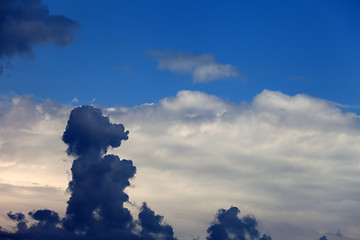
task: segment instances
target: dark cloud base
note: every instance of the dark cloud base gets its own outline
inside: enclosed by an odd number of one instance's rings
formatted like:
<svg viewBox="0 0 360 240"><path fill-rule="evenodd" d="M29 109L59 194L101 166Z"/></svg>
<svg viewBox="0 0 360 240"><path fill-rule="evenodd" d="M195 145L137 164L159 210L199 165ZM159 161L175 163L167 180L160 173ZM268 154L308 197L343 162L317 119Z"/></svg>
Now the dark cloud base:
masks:
<svg viewBox="0 0 360 240"><path fill-rule="evenodd" d="M137 219L134 219L130 212L124 205L130 198L124 191L130 184L130 179L134 177L136 169L131 160L122 160L116 155L106 154L109 147L119 147L122 141L128 139L128 133L122 124L112 124L108 117L103 116L101 110L90 106L83 106L74 109L71 113L62 139L68 146L67 153L76 157L71 168L72 179L69 183L68 188L71 193L67 208L65 218L60 218L58 213L48 209L43 209L29 212L28 215L35 223L29 224L24 213L8 213L8 217L17 223L16 232L8 232L0 227L0 240L7 240L19 239L26 240L64 240L96 240L100 239L107 240L123 239L132 240L176 240L172 226L163 222L163 216L158 215L144 202L139 212ZM252 216L239 217L240 210L236 207L232 207L227 210L223 208L219 210L213 222L207 231L207 240L271 240L271 237L265 234L261 236L257 228L257 220ZM325 235L320 240L326 240Z"/></svg>
<svg viewBox="0 0 360 240"><path fill-rule="evenodd" d="M10 60L16 55L24 57L25 56L33 56L33 48L38 45L45 45L54 44L60 47L64 47L71 43L74 39L74 33L79 27L78 23L62 15L50 15L48 8L42 4L41 0L1 0L0 3L0 75L4 68L9 65Z"/></svg>

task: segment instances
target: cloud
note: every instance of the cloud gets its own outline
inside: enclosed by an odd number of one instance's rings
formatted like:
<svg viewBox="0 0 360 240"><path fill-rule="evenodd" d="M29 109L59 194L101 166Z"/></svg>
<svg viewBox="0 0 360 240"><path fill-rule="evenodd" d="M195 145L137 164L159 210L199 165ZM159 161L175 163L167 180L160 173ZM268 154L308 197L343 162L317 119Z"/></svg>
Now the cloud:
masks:
<svg viewBox="0 0 360 240"><path fill-rule="evenodd" d="M45 45L54 44L60 47L64 47L71 43L74 39L74 33L79 27L78 23L62 15L50 15L48 8L41 3L41 0L2 0L0 3L0 33L1 37L0 42L0 60L2 63L0 66L0 75L5 65L9 65L10 60L17 55L23 57L31 57L33 54L33 48L38 45Z"/></svg>
<svg viewBox="0 0 360 240"><path fill-rule="evenodd" d="M147 204L145 203L144 202L140 210L139 217L139 224L142 228L141 233L141 237L144 239L149 240L162 239L171 240L175 240L174 236L174 232L171 226L167 224L161 224L163 220L163 216L157 215L154 214L156 213L149 208L148 208Z"/></svg>
<svg viewBox="0 0 360 240"><path fill-rule="evenodd" d="M237 70L232 66L230 64L226 64L226 65L222 64L210 63L212 64L201 65L196 67L193 73L194 82L207 82L224 78L228 77L237 76L238 74Z"/></svg>
<svg viewBox="0 0 360 240"><path fill-rule="evenodd" d="M66 212L66 216L63 221L65 229L72 232L81 233L77 234L77 238L106 239L117 239L121 238L132 239L153 239L149 236L164 235L169 240L174 240L172 227L169 225L162 225L163 216L157 215L144 203L139 214L139 225L141 228L141 234L136 234L135 227L136 225L130 212L123 204L129 201L129 197L124 190L130 185L130 179L134 177L136 169L131 160L120 160L118 156L114 155L105 155L109 147L115 148L120 146L121 142L128 139L128 133L122 124L112 124L108 117L103 116L101 110L90 106L84 106L73 109L71 113L64 133L62 139L68 146L67 153L78 157L74 161L71 169L72 173L72 179L69 183L69 190L71 194ZM155 237L154 239L164 239Z"/></svg>
<svg viewBox="0 0 360 240"><path fill-rule="evenodd" d="M360 206L357 174L360 172L357 161L360 150L358 145L360 125L358 115L351 113L344 113L333 104L327 101L303 95L288 96L279 92L265 90L254 98L251 103L235 104L201 92L182 91L175 97L162 99L159 103L112 111L111 116L114 121L121 121L131 130L132 136L126 146L126 155L137 160L138 169L146 169L148 176L139 174L134 182L136 188L130 190L133 197L148 196L148 202L156 209L171 212L172 206L166 202L176 202L180 212L173 216L166 214L167 218L186 218L190 215L197 221L203 221L200 228L206 227L206 221L199 219L209 219L211 210L228 205L236 205L246 212L252 212L262 220L260 226L263 232L268 232L273 239L282 239L296 231L297 235L296 239L317 239L332 229L341 228L344 235L356 237L358 233L352 225L360 219L344 209L356 209ZM191 229L201 236L201 232L196 230L193 222L187 224L172 220L175 229L184 224L184 229ZM162 192L168 192L167 200L157 200L156 196ZM283 223L289 223L288 232L278 227ZM192 210L188 209L188 202L194 203ZM161 192L152 186L163 186ZM166 184L162 184L162 179L170 179ZM143 146L141 154L137 146ZM193 211L199 211L197 215L191 215ZM334 209L340 209L336 214Z"/></svg>
<svg viewBox="0 0 360 240"><path fill-rule="evenodd" d="M360 233L356 223L360 222L360 203L358 158L360 154L359 115L350 112L344 113L334 103L304 95L289 96L280 92L264 90L249 103L233 103L202 92L181 91L175 96L163 99L156 103L130 107L101 108L112 122L121 123L130 131L128 140L122 142L122 148L108 149L108 154L115 154L127 159L133 159L138 173L131 180L132 185L126 188L130 203L123 203L135 217L140 210L133 206L142 206L144 199L154 212L164 216L174 229L177 239L192 239L195 235L204 240L215 210L237 205L245 214L252 213L256 216L258 231L270 235L272 239L285 240L291 236L294 240L317 239L325 235L328 239L344 240L357 239ZM5 221L9 211L26 213L30 209L54 209L62 216L66 216L66 206L51 198L55 193L53 189L65 189L69 178L66 173L73 157L65 157L64 146L60 138L72 109L50 101L36 103L32 97L16 97L4 102L0 114L0 172L2 187L0 221L4 222L3 226L14 226ZM26 199L39 198L39 202L33 201L31 206ZM335 228L341 235L331 235Z"/></svg>
<svg viewBox="0 0 360 240"><path fill-rule="evenodd" d="M84 106L75 109L71 112L67 126L62 138L64 142L68 145L67 154L79 157L74 160L71 170L72 172L72 181L69 182L69 189L71 193L66 213L67 215L64 225L70 230L83 232L84 236L91 235L92 229L101 229L108 232L112 228L117 228L120 230L126 230L123 236L130 235L132 217L127 209L122 206L128 200L128 196L123 190L130 185L129 179L133 177L137 169L132 165L132 161L124 160L120 160L117 156L111 155L102 156L107 152L108 147L119 147L122 140L126 140L128 132L125 132L122 124L111 124L108 118L104 117L99 109Z"/></svg>
<svg viewBox="0 0 360 240"><path fill-rule="evenodd" d="M222 64L216 63L215 57L211 54L195 54L180 52L174 52L169 50L167 51L151 51L150 54L156 58L158 62L158 69L167 69L171 71L182 73L191 73L193 76L193 83L203 83L218 80L229 77L235 77L239 75L239 74L235 67L229 64Z"/></svg>
<svg viewBox="0 0 360 240"><path fill-rule="evenodd" d="M101 110L99 109L88 106L82 106L84 107L75 108L71 113L62 139L68 146L67 152L69 155L82 156L90 152L96 156L100 156L107 152L108 147L112 147L115 148L120 146L122 140L128 140L128 131L124 132L124 126L120 124L110 124L109 119L102 116Z"/></svg>
<svg viewBox="0 0 360 240"><path fill-rule="evenodd" d="M223 209L219 210L216 216L216 218L212 225L207 229L208 235L207 240L243 240L248 239L252 240L254 239L258 239L259 233L257 229L257 222L255 218L250 216L246 216L241 219L237 216L241 211L236 207L232 207L227 210Z"/></svg>
<svg viewBox="0 0 360 240"><path fill-rule="evenodd" d="M66 212L66 216L61 220L57 212L47 209L32 211L27 214L36 222L28 226L24 213L8 213L8 217L17 223L16 232L9 232L0 230L0 239L57 239L117 239L121 238L139 240L161 239L176 240L171 226L167 224L162 224L163 217L154 213L144 202L139 214L139 225L142 229L140 234L136 234L135 223L129 210L123 204L128 201L129 197L123 190L130 185L129 180L134 176L136 169L131 160L120 160L116 155L104 155L109 147L119 147L121 141L129 139L123 125L110 123L109 118L103 116L101 110L90 106L84 106L72 109L62 140L68 145L67 154L79 157L73 161L71 171L73 175L68 187L71 193Z"/></svg>
<svg viewBox="0 0 360 240"><path fill-rule="evenodd" d="M73 161L71 170L72 174L72 179L69 183L68 189L71 193L66 212L66 216L60 220L59 214L53 210L45 209L29 211L28 215L35 221L29 226L24 214L8 212L8 217L17 223L15 232L8 232L0 229L0 239L46 239L50 238L55 239L115 239L154 240L158 239L171 240L176 240L172 227L163 222L163 217L154 213L144 201L138 216L138 221L134 221L130 212L123 204L128 201L129 197L124 190L130 185L130 179L134 177L136 169L131 160L121 160L115 155L105 155L109 147L119 147L122 141L128 139L128 133L122 124L112 124L108 117L103 116L101 110L90 106L82 106L72 110L62 139L68 146L67 154L79 157ZM259 233L256 228L257 222L255 218L247 216L242 219L237 218L239 210L233 207L228 210L219 210L216 221L208 230L209 235L208 239L230 239L228 234L236 235L234 239L245 239L247 235L251 240L258 239ZM136 230L136 226L140 227L140 232Z"/></svg>

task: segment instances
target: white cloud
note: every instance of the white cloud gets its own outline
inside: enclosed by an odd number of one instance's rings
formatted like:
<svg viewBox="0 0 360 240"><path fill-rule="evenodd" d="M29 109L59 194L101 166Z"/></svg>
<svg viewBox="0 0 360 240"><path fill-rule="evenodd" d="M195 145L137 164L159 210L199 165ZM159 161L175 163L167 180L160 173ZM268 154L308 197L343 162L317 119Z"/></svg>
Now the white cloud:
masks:
<svg viewBox="0 0 360 240"><path fill-rule="evenodd" d="M207 82L215 80L233 76L237 76L238 74L237 70L234 67L229 64L223 65L224 64L220 64L210 63L212 64L201 65L195 68L194 73L193 71L194 82Z"/></svg>
<svg viewBox="0 0 360 240"><path fill-rule="evenodd" d="M169 50L167 51L153 51L149 53L157 58L158 64L158 69L167 69L171 71L183 73L191 73L193 76L193 83L208 82L218 80L229 77L234 77L239 76L239 74L235 67L229 64L223 64L217 63L215 57L211 54L195 54L180 52L174 52Z"/></svg>
<svg viewBox="0 0 360 240"><path fill-rule="evenodd" d="M119 108L103 109L113 121L123 123L130 132L130 139L124 142L120 148L110 151L125 159L132 159L138 170L132 188L127 189L131 201L139 205L145 200L158 213L164 215L167 222L173 225L179 239L192 239L191 235L204 237L207 228L218 208L227 208L232 205L239 207L243 214L253 213L260 223L261 231L278 240L291 239L319 239L323 234L341 232L335 239L356 239L360 234L357 224L360 220L360 167L359 163L360 149L360 122L358 114L342 113L333 103L303 95L289 96L282 93L264 90L250 104L235 104L201 92L181 91L174 97L166 98L154 104L146 104L130 108ZM61 205L48 195L49 199L36 188L33 183L50 193L54 189L65 189L68 178L67 171L71 163L62 161L65 156L65 147L60 138L64 130L70 109L49 101L37 104L30 98L16 98L0 115L0 169L2 196L0 222L8 210L16 210L8 199L17 199L17 206L26 205L27 194L31 194L32 199L39 198L38 208L46 207L58 210L66 205Z"/></svg>
<svg viewBox="0 0 360 240"><path fill-rule="evenodd" d="M79 101L79 99L75 97L75 98L72 99L73 104L74 103L78 103Z"/></svg>
<svg viewBox="0 0 360 240"><path fill-rule="evenodd" d="M1 194L0 203L1 207L0 212L0 225L6 226L8 225L6 213L11 210L15 212L18 211L27 212L36 208L43 208L45 207L64 212L67 197L65 191L69 178L65 171L71 166L70 160L65 154L65 147L61 140L61 133L67 120L70 109L50 100L37 104L32 96L24 96L22 97L15 97L8 101L1 102L0 119L0 190Z"/></svg>

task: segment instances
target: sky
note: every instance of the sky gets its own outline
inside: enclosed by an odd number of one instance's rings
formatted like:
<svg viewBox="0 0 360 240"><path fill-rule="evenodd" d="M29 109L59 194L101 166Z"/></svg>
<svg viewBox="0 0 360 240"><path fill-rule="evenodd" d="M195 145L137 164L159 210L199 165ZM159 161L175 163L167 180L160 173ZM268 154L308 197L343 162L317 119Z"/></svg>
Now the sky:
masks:
<svg viewBox="0 0 360 240"><path fill-rule="evenodd" d="M86 231L90 227L119 236L118 228L130 239L217 239L231 239L241 235L247 239L302 240L309 239L350 240L359 239L360 205L360 161L360 128L358 92L360 88L360 28L359 3L354 1L104 1L4 0L0 5L0 189L0 239L16 239L26 233L40 240L44 229L56 230L60 238L79 239L101 236ZM89 203L89 218L79 216L78 199ZM125 215L110 216L105 213L110 205ZM93 158L104 172L93 172ZM91 195L95 192L99 197L81 199L84 192ZM94 183L104 174L112 177L104 178L99 186ZM73 143L66 135L80 138ZM77 121L79 126L72 130L71 123ZM93 135L96 145L87 142ZM110 195L116 188L120 195ZM77 179L88 178L91 184ZM80 108L81 104L95 107ZM116 179L117 174L123 177L121 181Z"/></svg>

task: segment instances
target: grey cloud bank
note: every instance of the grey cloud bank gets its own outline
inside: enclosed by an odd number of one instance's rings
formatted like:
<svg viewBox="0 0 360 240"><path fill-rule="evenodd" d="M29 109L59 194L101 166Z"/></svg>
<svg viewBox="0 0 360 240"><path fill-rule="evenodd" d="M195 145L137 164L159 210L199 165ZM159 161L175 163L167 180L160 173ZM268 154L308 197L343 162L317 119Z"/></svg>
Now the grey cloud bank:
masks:
<svg viewBox="0 0 360 240"><path fill-rule="evenodd" d="M248 103L235 104L201 92L182 91L175 97L162 99L157 103L128 108L102 108L103 112L109 114L111 121L122 123L130 130L130 137L120 149L110 149L109 153L136 160L137 174L132 183L134 187L127 190L131 203L140 206L145 199L153 211L161 214L174 228L178 239L206 238L206 231L216 209L238 206L243 213L252 213L257 217L259 230L275 239L318 239L324 235L330 240L356 239L360 234L356 223L360 222L359 160L360 151L359 116L353 113L345 113L329 102L304 95L289 96L281 93L265 90ZM38 104L28 98L16 97L1 110L1 146L0 171L6 199L17 199L19 207L24 192L14 193L20 186L33 194L40 194L31 190L33 186L28 180L33 176L38 188L44 187L44 191L55 189L65 190L68 179L66 171L70 166L69 161L61 161L64 157L64 146L59 138L67 120L70 109L49 101ZM54 209L64 216L65 206L51 199L46 202L44 198L42 203L30 209L37 209L48 202L48 209ZM25 210L14 208L2 198L1 221L5 222L7 212L12 209L14 213ZM28 169L36 169L36 175ZM41 153L40 148L47 150Z"/></svg>

